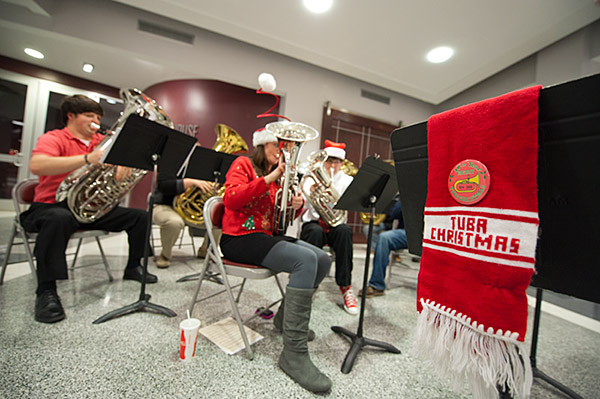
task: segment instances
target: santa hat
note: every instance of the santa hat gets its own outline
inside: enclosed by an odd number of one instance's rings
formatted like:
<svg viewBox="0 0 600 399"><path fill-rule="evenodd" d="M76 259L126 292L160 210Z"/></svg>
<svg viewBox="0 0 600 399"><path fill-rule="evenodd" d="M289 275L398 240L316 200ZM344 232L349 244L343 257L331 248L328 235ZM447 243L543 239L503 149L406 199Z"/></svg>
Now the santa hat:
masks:
<svg viewBox="0 0 600 399"><path fill-rule="evenodd" d="M263 145L270 142L277 142L278 140L273 133L267 130L263 127L255 131L253 135L253 139L252 143L255 148L259 145Z"/></svg>
<svg viewBox="0 0 600 399"><path fill-rule="evenodd" d="M257 118L270 117L277 117L285 119L289 121L289 118L281 115L270 113L279 103L279 97L272 92L276 87L276 82L274 76L268 73L261 73L258 78L258 82L260 87L256 92L258 94L267 94L273 96L275 99L275 104L270 109L263 113L257 115ZM270 142L277 142L278 140L272 131L267 130L263 127L256 130L253 135L253 146L263 145Z"/></svg>
<svg viewBox="0 0 600 399"><path fill-rule="evenodd" d="M337 143L329 140L325 140L325 149L324 149L328 156L328 157L332 157L337 158L341 160L345 160L345 156L346 154L345 150L346 144L344 143Z"/></svg>

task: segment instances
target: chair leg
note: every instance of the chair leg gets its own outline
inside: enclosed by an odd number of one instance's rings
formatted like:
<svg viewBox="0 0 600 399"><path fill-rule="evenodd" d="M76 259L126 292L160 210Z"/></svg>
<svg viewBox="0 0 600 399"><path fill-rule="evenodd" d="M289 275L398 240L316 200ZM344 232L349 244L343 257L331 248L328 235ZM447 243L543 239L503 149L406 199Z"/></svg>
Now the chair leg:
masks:
<svg viewBox="0 0 600 399"><path fill-rule="evenodd" d="M249 342L237 305L237 303L234 297L227 273L219 255L218 249L211 241L207 249L207 259L211 255L218 257L215 261L221 274L235 319L238 325L247 353L249 360L253 360L254 356L254 353ZM243 287L239 290L241 291Z"/></svg>
<svg viewBox="0 0 600 399"><path fill-rule="evenodd" d="M196 256L197 254L195 244L194 237L192 233L191 228L190 226L187 226L188 233L190 237L191 241L191 243L193 251L193 256Z"/></svg>
<svg viewBox="0 0 600 399"><path fill-rule="evenodd" d="M71 265L71 271L73 271L75 267L76 262L80 248L82 244L83 238L80 238L74 255L74 258Z"/></svg>
<svg viewBox="0 0 600 399"><path fill-rule="evenodd" d="M388 264L387 279L386 284L386 288L389 288L390 286L392 274L393 259L394 255L394 251L391 251L389 257Z"/></svg>
<svg viewBox="0 0 600 399"><path fill-rule="evenodd" d="M210 256L207 255L204 260L203 264L199 273L199 281L196 289L189 306L188 307L190 314L192 314L199 294L202 283L205 277L206 272L208 268L208 265L210 260Z"/></svg>
<svg viewBox="0 0 600 399"><path fill-rule="evenodd" d="M13 228L10 235L5 256L0 274L0 285L2 285L4 280L5 274L12 248L14 239L15 239L17 233L17 229L13 222Z"/></svg>
<svg viewBox="0 0 600 399"><path fill-rule="evenodd" d="M183 241L183 240L185 233L185 228L180 232L179 239L179 244L178 248L181 249Z"/></svg>
<svg viewBox="0 0 600 399"><path fill-rule="evenodd" d="M241 284L240 288L238 292L238 294L235 300L236 303L239 303L239 300L241 296L243 290L247 279L245 278L244 278Z"/></svg>
<svg viewBox="0 0 600 399"><path fill-rule="evenodd" d="M101 244L99 237L95 237L104 265L105 265L105 269L107 273L109 280L110 283L114 280L112 275L110 271L109 265Z"/></svg>
<svg viewBox="0 0 600 399"><path fill-rule="evenodd" d="M28 261L32 275L33 275L36 283L37 285L37 272L34 263L34 259L33 254L31 250L30 243L26 233L22 230L21 229L21 234L23 241L23 243Z"/></svg>
<svg viewBox="0 0 600 399"><path fill-rule="evenodd" d="M223 279L230 302L235 319L237 323L244 342L249 360L253 360L254 354L248 339L237 305L237 302L235 301L228 277L225 272L222 263L219 263L220 268Z"/></svg>
<svg viewBox="0 0 600 399"><path fill-rule="evenodd" d="M274 275L275 280L279 290L282 296L282 298L285 297L285 292L281 283L278 277L278 275Z"/></svg>

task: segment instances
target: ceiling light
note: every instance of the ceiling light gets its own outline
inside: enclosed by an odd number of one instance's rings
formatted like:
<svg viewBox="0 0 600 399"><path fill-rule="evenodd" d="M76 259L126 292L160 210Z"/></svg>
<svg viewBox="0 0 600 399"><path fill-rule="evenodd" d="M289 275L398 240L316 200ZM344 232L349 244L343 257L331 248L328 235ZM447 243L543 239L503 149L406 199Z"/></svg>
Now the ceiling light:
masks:
<svg viewBox="0 0 600 399"><path fill-rule="evenodd" d="M310 11L314 13L323 13L329 10L333 4L333 0L303 0L304 6Z"/></svg>
<svg viewBox="0 0 600 399"><path fill-rule="evenodd" d="M25 48L24 51L26 54L30 56L38 59L42 59L44 58L44 54L37 50L29 48Z"/></svg>
<svg viewBox="0 0 600 399"><path fill-rule="evenodd" d="M441 46L443 47L438 47L432 50L428 53L426 57L429 62L436 63L441 63L446 61L452 57L454 51L451 47Z"/></svg>
<svg viewBox="0 0 600 399"><path fill-rule="evenodd" d="M84 72L91 73L94 69L94 65L89 63L84 63L82 68Z"/></svg>

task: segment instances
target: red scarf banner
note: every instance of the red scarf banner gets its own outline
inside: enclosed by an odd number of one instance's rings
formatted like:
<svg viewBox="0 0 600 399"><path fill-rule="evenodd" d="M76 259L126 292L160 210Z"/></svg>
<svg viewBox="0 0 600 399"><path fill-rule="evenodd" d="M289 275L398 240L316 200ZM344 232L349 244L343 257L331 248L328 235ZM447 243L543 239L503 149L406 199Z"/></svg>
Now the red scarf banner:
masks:
<svg viewBox="0 0 600 399"><path fill-rule="evenodd" d="M537 201L538 101L540 85L465 106L433 116L428 120L428 193L424 216L423 251L417 289L417 308L419 312L415 353L426 360L458 389L467 377L475 397L497 397L497 386L505 387L514 394L528 397L533 378L528 356L523 345L527 326L527 303L526 292L535 264L535 252L539 222Z"/></svg>

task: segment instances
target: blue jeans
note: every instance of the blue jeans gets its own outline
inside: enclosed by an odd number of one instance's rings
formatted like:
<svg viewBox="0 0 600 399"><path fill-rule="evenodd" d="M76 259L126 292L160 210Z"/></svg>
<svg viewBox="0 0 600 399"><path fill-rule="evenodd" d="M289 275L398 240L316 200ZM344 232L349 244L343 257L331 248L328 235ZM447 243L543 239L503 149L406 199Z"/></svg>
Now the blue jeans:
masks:
<svg viewBox="0 0 600 399"><path fill-rule="evenodd" d="M391 251L407 248L407 237L404 229L396 229L380 233L379 236L373 260L373 268L370 280L369 281L369 285L380 290L385 290L385 277L386 269L388 265Z"/></svg>
<svg viewBox="0 0 600 399"><path fill-rule="evenodd" d="M385 231L385 226L383 222L379 224L373 226L373 230L371 244L371 251L375 251L379 234L384 231ZM369 224L365 224L363 227L363 233L368 240L368 236Z"/></svg>

